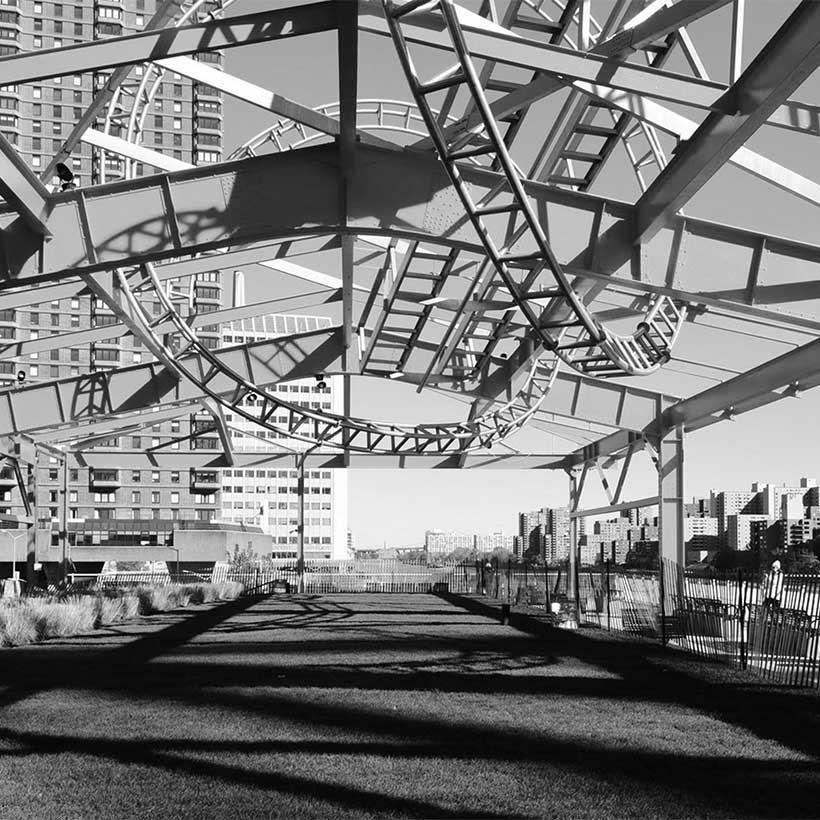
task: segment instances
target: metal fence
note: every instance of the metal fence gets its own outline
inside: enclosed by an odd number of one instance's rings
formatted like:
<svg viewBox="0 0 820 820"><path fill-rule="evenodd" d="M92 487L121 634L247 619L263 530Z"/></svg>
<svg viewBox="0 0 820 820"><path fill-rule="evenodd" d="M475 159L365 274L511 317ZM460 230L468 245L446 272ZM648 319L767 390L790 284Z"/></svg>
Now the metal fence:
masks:
<svg viewBox="0 0 820 820"><path fill-rule="evenodd" d="M371 592L406 593L428 593L448 586L455 567L451 566L437 567L386 560L306 560L303 576L305 593L315 594ZM243 583L247 592L261 593L273 591L286 585L289 590L296 590L299 578L298 569L293 560L277 559L260 567L243 571L232 570L225 566L215 568L213 581L237 581Z"/></svg>
<svg viewBox="0 0 820 820"><path fill-rule="evenodd" d="M784 574L773 594L771 577L761 579L741 572L703 577L665 561L658 572L631 571L609 566L579 569L577 602L568 600L568 572L566 566L549 567L493 560L438 567L387 560L314 560L305 562L304 592L316 594L372 592L425 593L445 590L463 594L484 594L514 606L541 609L558 617L572 610L580 624L654 638L702 656L727 661L756 671L775 682L795 686L820 686L820 575ZM172 573L121 572L89 577L86 582L106 588L150 584L239 581L250 594L297 588L298 574L295 562L281 558L245 572L232 571L227 564L217 564L210 577L187 572L178 577Z"/></svg>
<svg viewBox="0 0 820 820"><path fill-rule="evenodd" d="M683 570L672 562L664 562L659 571L632 571L606 565L578 570L578 603L567 601L567 569L525 566L509 563L477 566L466 572L473 582L456 590L488 595L513 606L537 607L553 613L569 607L575 610L580 624L653 638L701 656L733 663L741 668L753 670L777 683L790 686L820 686L820 575L783 574L772 595L772 579L738 572L705 576Z"/></svg>

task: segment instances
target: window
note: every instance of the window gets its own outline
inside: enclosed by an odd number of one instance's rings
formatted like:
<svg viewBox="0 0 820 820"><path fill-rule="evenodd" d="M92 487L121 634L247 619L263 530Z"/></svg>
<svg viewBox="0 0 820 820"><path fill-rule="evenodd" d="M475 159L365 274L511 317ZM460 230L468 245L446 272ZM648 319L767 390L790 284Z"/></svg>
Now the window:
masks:
<svg viewBox="0 0 820 820"><path fill-rule="evenodd" d="M41 99L42 97L42 88L40 87L34 87L32 90L32 95L34 99Z"/></svg>
<svg viewBox="0 0 820 820"><path fill-rule="evenodd" d="M173 121L173 129L176 130L181 130L182 126L182 122L181 119L176 119L176 117Z"/></svg>
<svg viewBox="0 0 820 820"><path fill-rule="evenodd" d="M135 449L141 449L141 439L139 436L135 436L133 437L132 438L132 448Z"/></svg>
<svg viewBox="0 0 820 820"><path fill-rule="evenodd" d="M158 491L152 491L151 494L151 503L156 504L160 503L160 492Z"/></svg>
<svg viewBox="0 0 820 820"><path fill-rule="evenodd" d="M170 500L172 504L178 504L179 502L179 492L171 492Z"/></svg>
<svg viewBox="0 0 820 820"><path fill-rule="evenodd" d="M180 483L180 473L177 471L172 471L170 477L170 479L171 483L176 484Z"/></svg>
<svg viewBox="0 0 820 820"><path fill-rule="evenodd" d="M141 492L137 490L133 490L131 494L131 503L141 503Z"/></svg>
<svg viewBox="0 0 820 820"><path fill-rule="evenodd" d="M74 23L74 35L77 37L81 37L83 34L83 27L82 23Z"/></svg>
<svg viewBox="0 0 820 820"><path fill-rule="evenodd" d="M160 481L160 472L156 471L152 471L151 476L151 482L154 483L159 483Z"/></svg>
<svg viewBox="0 0 820 820"><path fill-rule="evenodd" d="M36 168L40 168L41 166L41 157L38 155L33 155L32 158L31 163L32 161L32 167Z"/></svg>
<svg viewBox="0 0 820 820"><path fill-rule="evenodd" d="M131 480L138 483L141 481L141 472L137 470L136 471L132 471Z"/></svg>
<svg viewBox="0 0 820 820"><path fill-rule="evenodd" d="M55 4L54 6L54 10L53 12L55 17L62 17L63 15L63 5L61 4Z"/></svg>

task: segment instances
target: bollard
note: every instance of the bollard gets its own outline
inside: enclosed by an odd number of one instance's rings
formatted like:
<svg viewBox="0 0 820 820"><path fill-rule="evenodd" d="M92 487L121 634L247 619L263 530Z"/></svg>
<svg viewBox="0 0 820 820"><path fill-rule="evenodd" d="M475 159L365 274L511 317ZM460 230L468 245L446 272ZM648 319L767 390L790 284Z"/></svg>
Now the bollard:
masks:
<svg viewBox="0 0 820 820"><path fill-rule="evenodd" d="M509 624L510 620L510 604L506 603L501 605L501 625Z"/></svg>

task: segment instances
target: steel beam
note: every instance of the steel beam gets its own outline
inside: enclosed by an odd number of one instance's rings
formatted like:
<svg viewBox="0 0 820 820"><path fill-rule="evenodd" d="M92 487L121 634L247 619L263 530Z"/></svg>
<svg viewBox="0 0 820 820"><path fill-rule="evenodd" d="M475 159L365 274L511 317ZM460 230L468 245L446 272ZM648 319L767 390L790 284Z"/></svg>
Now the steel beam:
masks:
<svg viewBox="0 0 820 820"><path fill-rule="evenodd" d="M336 29L336 5L330 1L230 17L182 27L142 32L127 36L14 55L0 59L0 84L21 84L38 80L157 60L173 56L213 51Z"/></svg>
<svg viewBox="0 0 820 820"><path fill-rule="evenodd" d="M91 102L86 108L59 150L39 176L45 182L51 181L56 165L60 162L65 162L88 129L93 126L97 117L109 103L120 86L127 78L131 70L131 66L123 66L114 70L108 78L103 88L97 90ZM150 31L164 28L172 21L181 4L181 0L163 0L151 18L144 26L144 31Z"/></svg>
<svg viewBox="0 0 820 820"><path fill-rule="evenodd" d="M563 456L548 454L520 455L516 454L458 455L405 455L350 453L348 465L343 454L314 452L306 456L305 465L307 469L442 469L548 470L555 469L563 462ZM229 467L223 455L194 451L186 452L102 451L91 450L68 453L69 467L88 467L96 469L213 469ZM236 452L234 467L293 466L293 452L249 453Z"/></svg>
<svg viewBox="0 0 820 820"><path fill-rule="evenodd" d="M566 84L574 79L631 91L641 95L683 104L704 110L721 110L722 100L729 87L725 84L643 66L637 63L615 63L608 57L543 43L521 37L459 6L458 13L467 44L473 57L557 76ZM418 15L406 28L405 34L408 41L439 49L451 50L451 45L441 22L434 15ZM820 132L816 125L801 123L805 118L794 115L801 110L808 112L815 108L796 101L790 101L778 107L771 115L769 124L790 130ZM360 29L389 37L387 25L382 17L365 10L360 17ZM555 90L551 83L541 86L542 96Z"/></svg>
<svg viewBox="0 0 820 820"><path fill-rule="evenodd" d="M162 153L145 147L139 143L132 142L92 128L88 128L81 137L82 142L102 149L107 152L116 154L151 166L162 171L176 171L189 169L195 167L190 163L184 162Z"/></svg>
<svg viewBox="0 0 820 820"><path fill-rule="evenodd" d="M0 193L4 199L12 205L30 230L40 236L51 236L47 223L51 208L50 194L38 177L34 174L6 137L0 134Z"/></svg>
<svg viewBox="0 0 820 820"><path fill-rule="evenodd" d="M672 159L636 203L636 239L650 239L730 158L768 119L785 99L820 65L820 3L804 0L767 44L719 102L718 110L710 113L691 138L679 145Z"/></svg>
<svg viewBox="0 0 820 820"><path fill-rule="evenodd" d="M339 205L338 150L333 144L115 184L57 194L50 223L55 237L47 244L32 235L30 244L9 241L7 287L83 274L110 267L178 257L182 251L194 253L286 237L334 234L345 230ZM796 261L815 265L820 280L820 247L690 218L674 217L668 229L672 238L656 245L652 266L640 264L642 257L631 244L629 227L637 212L630 204L528 182L525 188L541 214L555 212L593 229L574 257L558 244L559 260L566 267L695 292L686 286L686 266L701 242L723 258L734 249L751 253L762 247L762 255L755 263L759 269L787 268ZM452 193L445 175L436 159L360 145L355 148L356 174L350 186L350 203L346 230L357 234L400 235L479 253L481 248L458 207L439 205ZM722 263L719 291L729 293L747 291L746 304L756 299L757 276L751 277L749 258L739 253L736 262ZM463 175L482 192L498 184L499 176L491 171L465 167ZM175 263L173 276L212 265L212 258ZM0 226L10 225L17 217L8 207L0 208ZM249 249L238 254L250 254L255 261L263 261L264 251ZM682 241L688 245L688 255L676 252ZM142 224L133 226L134 213L142 214ZM328 287L338 287L338 279L330 277ZM176 232L183 247L172 240Z"/></svg>
<svg viewBox="0 0 820 820"><path fill-rule="evenodd" d="M596 44L592 51L596 54L609 57L622 57L656 41L700 18L715 11L733 0L679 0L672 5L660 6L648 18L643 11L627 22L621 30L610 38Z"/></svg>
<svg viewBox="0 0 820 820"><path fill-rule="evenodd" d="M107 416L122 414L158 404L203 399L201 390L188 381L181 381L160 364L153 363L108 371L103 371L17 389L13 388L0 393L0 429L9 433L32 432ZM341 330L333 328L285 336L268 341L224 349L217 355L231 368L252 383L262 385L311 376L318 372L339 370L341 352ZM234 381L219 375L208 385L218 393L232 394L236 388ZM210 368L194 354L182 358L206 372Z"/></svg>
<svg viewBox="0 0 820 820"><path fill-rule="evenodd" d="M187 320L194 329L215 324L222 324L273 312L293 312L339 301L341 297L340 291L318 291L296 296L279 298L206 313L196 313ZM12 342L0 348L0 361L17 358L35 353L56 349L64 349L111 338L118 338L131 333L125 324L120 323L26 340ZM157 333L172 333L175 325L169 320L154 326Z"/></svg>

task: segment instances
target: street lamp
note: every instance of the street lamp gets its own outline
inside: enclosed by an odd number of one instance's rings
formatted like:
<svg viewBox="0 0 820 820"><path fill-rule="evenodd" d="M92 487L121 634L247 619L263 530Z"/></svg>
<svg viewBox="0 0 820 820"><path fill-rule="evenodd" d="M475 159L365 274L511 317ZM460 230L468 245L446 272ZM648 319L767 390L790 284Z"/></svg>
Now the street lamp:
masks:
<svg viewBox="0 0 820 820"><path fill-rule="evenodd" d="M24 530L13 535L9 532L9 536L13 543L13 552L12 575L12 580L19 580L19 573L16 568L17 558L16 559L17 551L16 546L18 537L19 538L28 536L28 531Z"/></svg>
<svg viewBox="0 0 820 820"><path fill-rule="evenodd" d="M176 583L180 583L180 549L170 545L165 545L165 548L174 551L176 554Z"/></svg>

